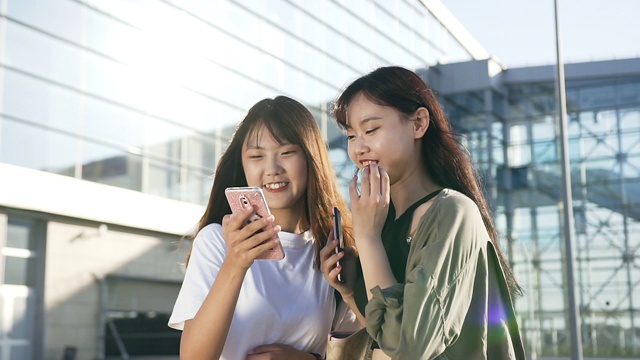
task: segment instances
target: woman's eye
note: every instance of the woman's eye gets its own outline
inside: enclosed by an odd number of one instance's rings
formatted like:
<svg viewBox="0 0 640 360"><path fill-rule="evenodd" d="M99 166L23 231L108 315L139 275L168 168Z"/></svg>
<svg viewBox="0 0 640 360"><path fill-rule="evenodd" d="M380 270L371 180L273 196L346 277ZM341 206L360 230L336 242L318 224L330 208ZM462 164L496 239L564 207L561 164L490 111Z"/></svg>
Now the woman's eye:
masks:
<svg viewBox="0 0 640 360"><path fill-rule="evenodd" d="M354 139L356 137L353 135L348 135L346 136L348 141L350 141Z"/></svg>
<svg viewBox="0 0 640 360"><path fill-rule="evenodd" d="M258 159L262 158L262 155L249 155L249 158L252 159Z"/></svg>
<svg viewBox="0 0 640 360"><path fill-rule="evenodd" d="M380 128L378 127L371 129L367 129L365 132L365 134L370 134L374 132Z"/></svg>
<svg viewBox="0 0 640 360"><path fill-rule="evenodd" d="M293 150L288 150L290 151L286 151L281 154L285 155L290 155L295 153L297 151Z"/></svg>

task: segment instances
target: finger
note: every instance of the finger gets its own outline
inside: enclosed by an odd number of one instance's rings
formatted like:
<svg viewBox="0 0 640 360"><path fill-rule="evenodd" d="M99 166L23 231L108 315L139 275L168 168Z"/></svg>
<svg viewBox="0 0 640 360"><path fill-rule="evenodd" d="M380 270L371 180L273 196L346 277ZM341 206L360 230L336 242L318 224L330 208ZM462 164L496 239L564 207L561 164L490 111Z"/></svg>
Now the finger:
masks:
<svg viewBox="0 0 640 360"><path fill-rule="evenodd" d="M258 346L251 350L250 350L249 354L258 354L266 352L275 350L276 348L272 345L274 344L270 344L266 345L262 345Z"/></svg>
<svg viewBox="0 0 640 360"><path fill-rule="evenodd" d="M339 283L338 278L338 274L342 271L343 267L341 265L335 266L335 262L334 265L327 274L327 277L330 283L335 284L335 283ZM337 263L338 259L336 259Z"/></svg>
<svg viewBox="0 0 640 360"><path fill-rule="evenodd" d="M372 162L369 166L369 174L370 192L372 196L378 196L380 193L380 176L379 167L377 163L378 162Z"/></svg>
<svg viewBox="0 0 640 360"><path fill-rule="evenodd" d="M272 229L259 234L257 234L248 241L247 240L247 245L251 244L254 246L247 250L248 253L252 258L256 258L265 252L274 249L280 241L276 235L279 230L279 225L274 229Z"/></svg>
<svg viewBox="0 0 640 360"><path fill-rule="evenodd" d="M267 354L269 353L261 352L259 353L248 353L246 357L245 356L245 360L256 360L269 359L268 355Z"/></svg>
<svg viewBox="0 0 640 360"><path fill-rule="evenodd" d="M320 257L321 261L323 261L331 255L338 244L337 240L332 238L332 232L330 232L329 237L329 239L325 245L320 251Z"/></svg>
<svg viewBox="0 0 640 360"><path fill-rule="evenodd" d="M352 179L349 184L349 194L352 205L359 197L357 186L358 177L357 172Z"/></svg>
<svg viewBox="0 0 640 360"><path fill-rule="evenodd" d="M327 258L322 264L322 269L323 273L328 274L332 272L336 267L338 261L344 257L344 251L342 251L336 254L335 253Z"/></svg>
<svg viewBox="0 0 640 360"><path fill-rule="evenodd" d="M370 166L372 165L368 165L363 168L362 173L361 192L361 196L365 196L366 197L370 195L371 194L370 187L371 187L370 180L370 175L371 171Z"/></svg>
<svg viewBox="0 0 640 360"><path fill-rule="evenodd" d="M381 194L385 203L387 204L390 203L390 181L389 174L381 167L379 168L381 179Z"/></svg>
<svg viewBox="0 0 640 360"><path fill-rule="evenodd" d="M226 214L228 215L224 215L222 219L222 224L221 224L223 228L227 228L232 220L232 215L230 214Z"/></svg>
<svg viewBox="0 0 640 360"><path fill-rule="evenodd" d="M245 232L246 228L241 230L238 234L235 240L231 242L232 247L236 253L247 253L248 257L254 258L260 254L260 252L256 253L251 251L264 242L269 242L269 239L276 238L277 240L277 234L281 229L278 225L264 229L258 229L259 231L253 233ZM270 243L271 248L276 245L276 243Z"/></svg>
<svg viewBox="0 0 640 360"><path fill-rule="evenodd" d="M253 208L254 207L250 206L245 209L241 209L241 211L233 213L228 217L227 222L229 227L234 229L238 229L243 228L249 216L253 214ZM223 224L224 227L224 222ZM223 220L224 221L224 217Z"/></svg>
<svg viewBox="0 0 640 360"><path fill-rule="evenodd" d="M241 229L243 225L244 214L240 213L231 213L233 214L228 214L224 216L222 220L222 224L223 230L233 231Z"/></svg>
<svg viewBox="0 0 640 360"><path fill-rule="evenodd" d="M262 219L257 217L248 224L244 226L243 230L243 235L247 238L253 235L261 230L265 230L273 226L274 216L270 215Z"/></svg>

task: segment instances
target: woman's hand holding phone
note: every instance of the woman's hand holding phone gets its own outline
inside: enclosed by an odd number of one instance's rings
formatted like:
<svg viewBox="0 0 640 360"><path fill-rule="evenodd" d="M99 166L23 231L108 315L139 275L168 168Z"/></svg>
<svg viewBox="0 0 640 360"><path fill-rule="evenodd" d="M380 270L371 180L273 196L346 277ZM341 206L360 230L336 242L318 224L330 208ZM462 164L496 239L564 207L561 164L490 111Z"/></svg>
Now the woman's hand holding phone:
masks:
<svg viewBox="0 0 640 360"><path fill-rule="evenodd" d="M335 251L339 246L339 241L333 234L333 230L331 230L327 243L324 248L320 251L321 269L328 283L338 291L339 291L343 298L353 297L353 280L355 276L355 266L353 254L348 247L337 252ZM339 274L343 275L346 281L342 282L337 279ZM341 265L337 266L339 262Z"/></svg>
<svg viewBox="0 0 640 360"><path fill-rule="evenodd" d="M253 213L253 209L250 207L241 211L224 217L222 223L223 234L227 249L227 253L225 261L229 261L245 270L249 268L253 262L263 254L273 248L279 246L278 242L277 233L281 230L279 226L273 223L274 219L273 214L244 225Z"/></svg>
<svg viewBox="0 0 640 360"><path fill-rule="evenodd" d="M263 218L272 217L261 187L231 187L224 190L232 213L245 213L248 209L251 213L244 217L243 227L251 224ZM276 245L270 248L266 251L260 254L256 259L267 260L282 260L285 256L284 247L277 241L278 237L276 233L273 238L269 238L269 242ZM257 232L264 231L261 227Z"/></svg>

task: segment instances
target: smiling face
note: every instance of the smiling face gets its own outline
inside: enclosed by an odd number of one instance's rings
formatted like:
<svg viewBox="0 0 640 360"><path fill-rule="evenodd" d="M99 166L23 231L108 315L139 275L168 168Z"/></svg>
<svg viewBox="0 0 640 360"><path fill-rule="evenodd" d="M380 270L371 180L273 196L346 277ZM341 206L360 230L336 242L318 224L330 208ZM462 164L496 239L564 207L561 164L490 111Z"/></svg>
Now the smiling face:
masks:
<svg viewBox="0 0 640 360"><path fill-rule="evenodd" d="M405 115L393 108L378 105L372 102L361 93L354 97L350 104L347 116L348 128L346 132L348 140L348 152L351 159L360 169L372 162L376 162L388 172L392 184L408 170L416 167L420 159L419 146L416 142L415 122L407 120Z"/></svg>
<svg viewBox="0 0 640 360"><path fill-rule="evenodd" d="M242 154L242 163L248 186L262 187L269 207L272 212L291 210L300 211L304 201L303 197L307 188L307 164L305 154L301 147L287 142L279 143L264 125L257 125L256 129L250 132L243 145Z"/></svg>

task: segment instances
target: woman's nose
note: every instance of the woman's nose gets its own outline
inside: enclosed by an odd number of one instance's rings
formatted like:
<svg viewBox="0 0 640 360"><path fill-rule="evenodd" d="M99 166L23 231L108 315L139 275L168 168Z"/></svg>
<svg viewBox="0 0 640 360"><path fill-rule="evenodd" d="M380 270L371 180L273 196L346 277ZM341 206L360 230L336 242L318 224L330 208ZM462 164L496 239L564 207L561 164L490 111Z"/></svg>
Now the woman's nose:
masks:
<svg viewBox="0 0 640 360"><path fill-rule="evenodd" d="M368 151L368 147L365 141L362 137L356 137L351 141L350 145L352 146L354 154L359 155L366 153Z"/></svg>
<svg viewBox="0 0 640 360"><path fill-rule="evenodd" d="M269 176L277 175L281 174L283 169L278 159L279 158L273 158L268 161L265 171L266 169L266 175L271 175Z"/></svg>

